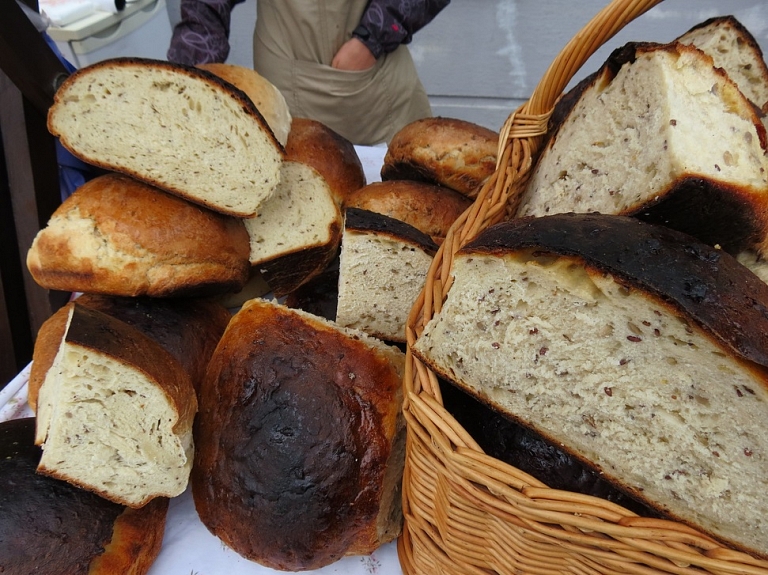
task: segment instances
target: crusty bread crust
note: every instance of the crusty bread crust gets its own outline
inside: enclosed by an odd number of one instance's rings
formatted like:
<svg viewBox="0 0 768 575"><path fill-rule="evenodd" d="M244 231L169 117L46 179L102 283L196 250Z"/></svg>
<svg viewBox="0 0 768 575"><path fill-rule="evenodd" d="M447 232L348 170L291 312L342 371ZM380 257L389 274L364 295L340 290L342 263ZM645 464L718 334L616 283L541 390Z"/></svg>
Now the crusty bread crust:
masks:
<svg viewBox="0 0 768 575"><path fill-rule="evenodd" d="M364 232L376 233L379 237L384 237L414 246L432 255L437 252L438 246L428 235L422 232L415 227L395 218L368 210L356 208L347 208L345 212L345 231Z"/></svg>
<svg viewBox="0 0 768 575"><path fill-rule="evenodd" d="M286 159L304 163L314 168L325 178L339 204L350 194L366 185L365 173L360 159L352 143L329 127L316 120L300 118L293 118L285 149Z"/></svg>
<svg viewBox="0 0 768 575"><path fill-rule="evenodd" d="M496 169L499 133L470 122L453 118L431 117L418 120L402 128L390 141L381 171L381 180L415 180L445 186L473 198L482 184Z"/></svg>
<svg viewBox="0 0 768 575"><path fill-rule="evenodd" d="M357 208L374 212L403 221L428 235L437 243L441 243L454 221L471 206L472 200L450 188L409 180L390 180L385 182L374 182L356 191L348 196L344 203L344 208Z"/></svg>
<svg viewBox="0 0 768 575"><path fill-rule="evenodd" d="M344 330L317 317L262 300L250 300L232 320L210 364L195 429L197 450L192 476L193 495L200 518L209 529L242 556L273 568L285 570L317 569L351 553L367 554L398 535L400 525L398 488L402 469L403 423L400 408L402 353L358 332Z"/></svg>
<svg viewBox="0 0 768 575"><path fill-rule="evenodd" d="M28 253L27 266L36 282L47 289L126 296L199 296L240 290L247 280L249 272L249 236L241 220L213 212L123 175L105 174L85 183L55 211L45 228L38 233Z"/></svg>

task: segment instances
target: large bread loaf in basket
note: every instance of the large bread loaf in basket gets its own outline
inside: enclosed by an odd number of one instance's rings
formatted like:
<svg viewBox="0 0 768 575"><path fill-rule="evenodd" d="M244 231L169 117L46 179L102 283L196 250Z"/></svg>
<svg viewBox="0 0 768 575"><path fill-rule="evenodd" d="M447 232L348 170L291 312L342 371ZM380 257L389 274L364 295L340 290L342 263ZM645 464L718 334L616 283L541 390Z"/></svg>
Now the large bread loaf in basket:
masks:
<svg viewBox="0 0 768 575"><path fill-rule="evenodd" d="M397 546L401 564L407 575L425 574L554 573L585 573L768 574L768 562L724 547L709 537L681 523L644 517L599 498L553 489L512 466L488 456L443 406L437 375L415 358L410 350L428 322L439 311L451 286L451 270L454 254L481 231L513 215L545 137L549 118L557 99L576 72L604 42L662 0L613 0L559 53L527 103L510 116L500 134L497 171L480 189L472 206L455 223L432 263L424 291L415 303L407 323L407 360L404 381L404 408L408 432L406 462L403 489L404 530Z"/></svg>

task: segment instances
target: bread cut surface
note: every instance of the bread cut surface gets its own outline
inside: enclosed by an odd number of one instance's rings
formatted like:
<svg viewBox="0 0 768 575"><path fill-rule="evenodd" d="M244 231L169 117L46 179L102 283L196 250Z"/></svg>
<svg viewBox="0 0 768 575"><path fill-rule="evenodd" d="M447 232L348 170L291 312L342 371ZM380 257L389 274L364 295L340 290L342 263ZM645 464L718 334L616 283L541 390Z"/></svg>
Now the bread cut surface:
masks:
<svg viewBox="0 0 768 575"><path fill-rule="evenodd" d="M213 212L124 175L106 174L89 181L79 188L57 208L45 227L36 236L27 255L27 266L36 283L48 289L125 296L189 296L222 293L243 288L249 273L249 237L241 220Z"/></svg>
<svg viewBox="0 0 768 575"><path fill-rule="evenodd" d="M271 196L279 180L279 168L284 152L265 120L245 94L212 74L199 69L162 61L137 58L117 58L90 65L72 74L58 90L48 116L48 129L72 153L86 162L111 170L124 173L222 213L243 217L253 217L263 201Z"/></svg>
<svg viewBox="0 0 768 575"><path fill-rule="evenodd" d="M37 471L95 492L107 499L131 507L140 507L157 497L173 497L183 492L186 487L193 459L192 421L197 409L195 393L189 378L176 359L155 342L124 323L98 311L75 304L71 308L63 341L39 391L37 406L37 425L35 441L44 450Z"/></svg>
<svg viewBox="0 0 768 575"><path fill-rule="evenodd" d="M457 254L453 267L455 281L440 312L428 324L413 351L437 371L582 460L650 506L748 552L768 557L768 507L764 495L768 478L768 436L764 423L768 414L768 324L764 311L768 298L768 287L726 253L712 249L682 234L625 217L574 214L511 221L488 229Z"/></svg>
<svg viewBox="0 0 768 575"><path fill-rule="evenodd" d="M768 184L765 153L765 131L750 103L723 71L715 68L710 57L694 47L675 43L668 45L629 45L617 52L624 61L608 62L591 82L545 148L522 197L518 215L543 215L568 212L594 212L633 215L679 229L734 253L760 240L764 233L768 201Z"/></svg>
<svg viewBox="0 0 768 575"><path fill-rule="evenodd" d="M275 294L279 296L288 293L324 269L337 251L341 236L342 218L340 210L325 179L314 169L300 162L284 161L281 170L281 181L273 197L263 205L259 216L244 221L250 240L250 262L260 272Z"/></svg>
<svg viewBox="0 0 768 575"><path fill-rule="evenodd" d="M336 322L343 326L357 329L386 341L405 342L405 326L408 315L425 283L428 270L438 246L427 236L408 224L380 214L354 208L347 209L340 257Z"/></svg>
<svg viewBox="0 0 768 575"><path fill-rule="evenodd" d="M267 122L278 141L285 147L290 132L292 119L287 103L283 95L277 87L253 69L238 65L223 63L207 63L197 65L198 68L208 71L239 88L248 96Z"/></svg>
<svg viewBox="0 0 768 575"><path fill-rule="evenodd" d="M404 425L400 408L403 353L355 330L346 330L326 320L264 300L255 299L246 303L230 324L210 364L196 425L196 459L191 484L198 514L209 530L242 556L272 568L291 571L317 569L350 554L367 554L399 535L402 521L399 492L404 459Z"/></svg>

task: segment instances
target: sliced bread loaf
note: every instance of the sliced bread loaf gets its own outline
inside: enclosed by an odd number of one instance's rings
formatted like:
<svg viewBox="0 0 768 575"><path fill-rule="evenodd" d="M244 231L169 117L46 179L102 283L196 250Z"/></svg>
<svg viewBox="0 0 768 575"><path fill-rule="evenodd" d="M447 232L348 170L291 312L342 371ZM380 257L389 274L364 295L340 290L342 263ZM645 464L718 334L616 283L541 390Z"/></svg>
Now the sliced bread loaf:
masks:
<svg viewBox="0 0 768 575"><path fill-rule="evenodd" d="M222 213L244 217L254 217L263 201L271 196L279 179L279 168L284 152L265 120L248 97L231 84L206 71L163 61L135 58L117 58L96 63L76 71L58 89L48 116L48 129L72 153L87 163L124 173Z"/></svg>
<svg viewBox="0 0 768 575"><path fill-rule="evenodd" d="M395 539L401 530L400 484L403 470L405 429L401 411L401 384L404 354L356 330L346 330L326 320L267 301L251 300L234 316L211 361L202 394L196 428L196 458L192 476L192 488L197 512L208 529L242 556L272 568L292 571L317 569L346 555L369 554L382 544Z"/></svg>
<svg viewBox="0 0 768 575"><path fill-rule="evenodd" d="M27 267L37 283L47 289L126 296L151 296L158 297L204 295L237 291L243 287L249 275L249 236L241 220L208 210L126 176L115 174L108 174L93 179L76 190L54 213L45 227L36 236L27 255Z"/></svg>
<svg viewBox="0 0 768 575"><path fill-rule="evenodd" d="M675 43L667 45L631 44L617 51L583 91L544 149L521 200L518 215L543 215L567 212L594 212L633 215L687 232L712 245L718 244L733 254L762 240L768 219L768 181L765 130L752 105L722 70L714 67L711 58L693 46Z"/></svg>
<svg viewBox="0 0 768 575"><path fill-rule="evenodd" d="M129 325L106 314L74 303L70 308L64 336L53 362L46 374L38 394L36 442L43 450L38 471L92 491L111 501L132 507L140 507L157 497L173 497L183 492L186 487L193 460L192 424L197 408L197 400L189 376L175 358L157 343Z"/></svg>
<svg viewBox="0 0 768 575"><path fill-rule="evenodd" d="M410 310L424 286L428 270L438 247L426 234L403 222L377 213L350 207L345 213L345 223L340 256L336 322L343 326L354 328L387 341L396 342L405 342L405 326Z"/></svg>
<svg viewBox="0 0 768 575"><path fill-rule="evenodd" d="M567 214L537 218L521 218L489 228L457 253L453 266L454 283L442 308L427 325L412 351L434 370L567 451L646 504L748 552L768 557L768 502L764 496L768 481L768 296L768 286L727 254L665 227L647 224L634 218L606 215Z"/></svg>
<svg viewBox="0 0 768 575"><path fill-rule="evenodd" d="M285 161L281 168L281 180L273 198L264 204L258 216L244 221L250 240L250 262L261 274L276 296L280 297L292 291L325 268L335 255L341 238L342 222L341 212L325 179L310 166L295 161Z"/></svg>

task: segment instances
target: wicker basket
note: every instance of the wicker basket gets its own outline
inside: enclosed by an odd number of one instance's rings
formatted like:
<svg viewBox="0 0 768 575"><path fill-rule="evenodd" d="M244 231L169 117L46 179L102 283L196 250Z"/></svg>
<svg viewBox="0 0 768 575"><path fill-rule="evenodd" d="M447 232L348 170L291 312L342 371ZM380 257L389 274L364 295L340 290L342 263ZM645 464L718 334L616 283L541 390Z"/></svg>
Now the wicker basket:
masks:
<svg viewBox="0 0 768 575"><path fill-rule="evenodd" d="M623 27L661 1L657 0L613 0L559 54L526 104L509 117L500 135L497 171L479 191L471 208L456 222L434 260L424 290L408 318L404 408L408 435L403 491L404 530L397 547L403 571L408 575L513 573L638 574L664 573L685 574L768 574L768 562L725 548L709 537L677 522L641 517L624 508L598 498L552 489L513 467L484 454L480 447L443 407L436 375L413 357L409 350L433 314L438 312L451 285L450 272L455 252L482 230L514 213L543 139L551 109L574 74L597 49Z"/></svg>

